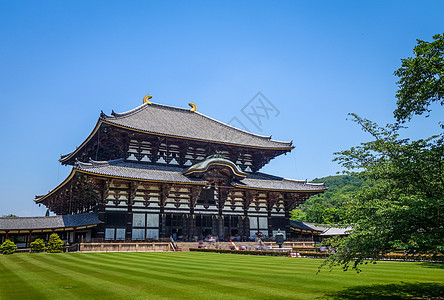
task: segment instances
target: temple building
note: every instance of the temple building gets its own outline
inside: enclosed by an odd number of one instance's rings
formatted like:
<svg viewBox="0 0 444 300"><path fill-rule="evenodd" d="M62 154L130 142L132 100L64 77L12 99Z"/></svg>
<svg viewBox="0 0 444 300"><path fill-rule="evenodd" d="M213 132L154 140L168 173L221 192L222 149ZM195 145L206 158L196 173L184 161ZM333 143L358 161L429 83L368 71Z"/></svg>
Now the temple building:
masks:
<svg viewBox="0 0 444 300"><path fill-rule="evenodd" d="M141 106L127 112L106 114L102 112L92 132L74 151L59 158L62 164L72 166L72 171L66 179L46 195L36 196L35 202L44 205L57 215L65 216L94 214L97 218L75 232L81 236L96 240L122 241L155 240L172 237L185 241L194 241L204 236L210 235L225 239L235 236L245 240L261 231L262 236L272 237L279 229L291 239L290 212L309 197L327 190L323 184L314 184L299 180L285 179L277 176L261 173L260 169L278 156L290 152L294 147L291 142L276 141L267 136L263 136L244 131L213 119L198 112L195 105L191 103L191 109L173 107L150 102L150 96L146 96Z"/></svg>

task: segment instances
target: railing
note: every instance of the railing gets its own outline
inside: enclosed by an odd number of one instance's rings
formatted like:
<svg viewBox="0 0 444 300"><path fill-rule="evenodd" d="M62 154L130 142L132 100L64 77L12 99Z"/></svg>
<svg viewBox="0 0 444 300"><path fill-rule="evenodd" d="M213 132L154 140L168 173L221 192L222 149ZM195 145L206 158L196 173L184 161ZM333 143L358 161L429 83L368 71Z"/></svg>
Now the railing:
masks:
<svg viewBox="0 0 444 300"><path fill-rule="evenodd" d="M78 243L64 246L64 252L76 252L80 251L80 244L76 244Z"/></svg>
<svg viewBox="0 0 444 300"><path fill-rule="evenodd" d="M111 243L81 243L79 251L84 252L138 252L171 251L172 247L171 243L165 242L155 242L151 243L143 242L122 242L124 243L116 242Z"/></svg>

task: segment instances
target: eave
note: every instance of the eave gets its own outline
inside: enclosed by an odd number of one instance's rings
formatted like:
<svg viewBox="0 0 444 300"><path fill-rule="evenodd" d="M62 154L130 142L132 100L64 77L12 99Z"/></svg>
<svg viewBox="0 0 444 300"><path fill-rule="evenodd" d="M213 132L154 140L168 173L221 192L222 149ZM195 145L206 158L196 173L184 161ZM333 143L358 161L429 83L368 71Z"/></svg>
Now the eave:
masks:
<svg viewBox="0 0 444 300"><path fill-rule="evenodd" d="M295 146L283 147L264 147L245 145L224 142L193 138L176 135L171 135L137 129L113 123L99 118L93 130L84 142L72 152L66 155L62 156L59 160L61 163L65 163L71 159L75 157L75 156L96 134L100 128L101 124L105 124L134 132L152 135L173 138L177 139L186 140L224 145L238 147L243 148L263 150L280 151L289 152L295 148Z"/></svg>

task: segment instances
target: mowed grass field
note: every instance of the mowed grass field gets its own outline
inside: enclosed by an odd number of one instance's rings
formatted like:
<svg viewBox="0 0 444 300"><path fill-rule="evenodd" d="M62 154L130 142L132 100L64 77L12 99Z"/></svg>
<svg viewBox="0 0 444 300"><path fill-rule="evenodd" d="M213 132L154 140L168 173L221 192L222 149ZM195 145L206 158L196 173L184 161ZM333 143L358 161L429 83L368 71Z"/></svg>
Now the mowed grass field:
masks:
<svg viewBox="0 0 444 300"><path fill-rule="evenodd" d="M338 268L330 272L326 269L316 276L316 271L322 260L301 258L274 257L188 252L164 253L109 253L17 254L0 256L0 299L7 299L407 299L411 298L418 299L444 299L444 270L442 264L413 263L409 262L379 262L375 265L366 265L358 275L354 270L345 272Z"/></svg>

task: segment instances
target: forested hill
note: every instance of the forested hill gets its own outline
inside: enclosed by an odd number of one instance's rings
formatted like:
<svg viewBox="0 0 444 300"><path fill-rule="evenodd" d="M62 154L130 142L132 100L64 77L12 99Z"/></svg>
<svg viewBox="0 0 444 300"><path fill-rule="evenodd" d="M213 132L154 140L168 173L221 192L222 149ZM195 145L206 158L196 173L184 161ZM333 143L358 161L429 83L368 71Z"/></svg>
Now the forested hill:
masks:
<svg viewBox="0 0 444 300"><path fill-rule="evenodd" d="M347 223L347 202L351 195L362 186L362 180L356 177L345 175L339 175L313 179L312 183L320 183L324 182L328 190L322 194L310 197L305 203L293 211L292 218L294 220L325 224L343 224Z"/></svg>

